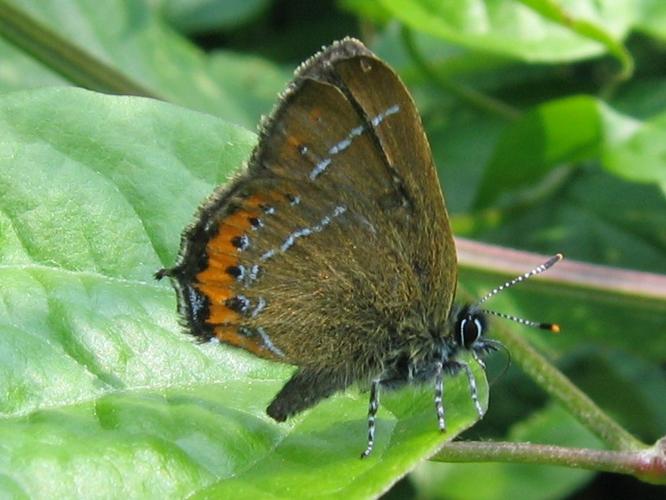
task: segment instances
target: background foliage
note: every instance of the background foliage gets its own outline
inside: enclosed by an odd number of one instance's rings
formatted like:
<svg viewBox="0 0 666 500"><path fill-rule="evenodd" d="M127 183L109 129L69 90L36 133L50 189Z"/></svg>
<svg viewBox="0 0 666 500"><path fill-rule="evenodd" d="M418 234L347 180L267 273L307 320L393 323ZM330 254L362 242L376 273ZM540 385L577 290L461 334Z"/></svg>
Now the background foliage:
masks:
<svg viewBox="0 0 666 500"><path fill-rule="evenodd" d="M666 3L656 0L555 1L525 0L416 1L124 0L33 0L0 3L0 12L12 5L57 35L50 55L16 42L2 16L0 51L0 491L11 496L214 496L233 491L238 496L379 495L441 444L471 425L475 419L464 380L448 381L449 434L436 434L429 391L410 390L389 397L380 417L379 449L370 461L357 460L363 444L366 396L351 390L286 425L274 425L262 411L290 370L216 345L196 346L179 334L172 290L151 281L152 271L174 260L180 232L199 202L248 157L260 115L269 111L295 66L322 46L346 35L358 36L398 70L417 100L434 151L456 235L547 254L562 251L571 259L666 274ZM532 318L561 322L566 333L556 338L525 331L540 349L609 413L646 443L666 434L666 302L650 297L536 283L496 299L492 307ZM658 489L628 478L544 466L425 463L387 494L426 498L543 498L657 495ZM504 439L600 448L604 445L513 367L492 385L487 418L461 436L470 439ZM94 76L109 67L146 93L173 103L97 94L73 88L80 81L77 64ZM504 277L461 268L461 285L478 295ZM59 42L85 50L90 57L53 69ZM499 356L489 366L491 380L506 361Z"/></svg>

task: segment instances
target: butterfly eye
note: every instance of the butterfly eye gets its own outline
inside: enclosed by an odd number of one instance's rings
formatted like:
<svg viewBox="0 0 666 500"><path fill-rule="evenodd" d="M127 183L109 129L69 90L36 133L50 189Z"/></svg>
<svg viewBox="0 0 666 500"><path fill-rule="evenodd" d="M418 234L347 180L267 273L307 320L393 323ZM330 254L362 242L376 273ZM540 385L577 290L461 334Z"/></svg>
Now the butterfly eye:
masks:
<svg viewBox="0 0 666 500"><path fill-rule="evenodd" d="M483 326L479 318L475 317L474 315L468 314L460 321L458 330L457 341L460 346L469 349L474 344L481 335L483 331Z"/></svg>

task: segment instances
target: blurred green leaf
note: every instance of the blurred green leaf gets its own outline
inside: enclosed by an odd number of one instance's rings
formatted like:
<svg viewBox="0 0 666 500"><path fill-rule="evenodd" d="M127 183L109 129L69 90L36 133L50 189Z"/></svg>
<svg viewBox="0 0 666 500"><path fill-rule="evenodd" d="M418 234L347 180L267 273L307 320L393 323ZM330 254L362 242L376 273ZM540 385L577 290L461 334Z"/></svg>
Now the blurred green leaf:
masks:
<svg viewBox="0 0 666 500"><path fill-rule="evenodd" d="M547 176L542 180L537 176L524 186L525 192L518 191L507 181L520 166L517 161L526 156L524 151L540 150L533 159L527 159L522 166L526 175L538 174L541 151L535 137L539 132L521 127L522 121L512 125L494 116L458 106L451 109L429 111L425 122L451 217L455 234L500 245L548 254L560 251L568 258L666 274L666 262L663 257L666 247L666 203L663 192L654 184L628 182L605 171L594 162L585 162L574 170L554 171L551 175L565 175L561 181L553 182ZM505 152L503 173L494 172L495 185L486 179L487 170L500 148ZM491 199L488 209L477 213L470 210L483 182ZM514 141L515 150L497 145L514 131L514 127L525 130L524 142ZM656 173L666 171L666 162L657 163ZM610 151L619 144L610 139L606 146ZM554 143L552 151L561 146L564 150L567 145ZM586 325L580 324L582 330L587 330ZM547 189L539 187L540 180ZM573 140L579 139L572 133ZM629 119L633 123L643 123Z"/></svg>
<svg viewBox="0 0 666 500"><path fill-rule="evenodd" d="M649 75L644 78L637 79L622 86L609 102L614 109L623 114L631 116L640 120L647 120L666 110L666 86L663 82L663 78L657 73L656 75Z"/></svg>
<svg viewBox="0 0 666 500"><path fill-rule="evenodd" d="M211 53L209 57L209 68L216 81L223 82L230 96L235 96L235 106L242 107L244 113L255 121L250 125L245 125L251 130L256 130L259 125L261 116L269 114L277 100L278 93L286 87L292 76L292 71L281 68L262 58L226 51L217 50Z"/></svg>
<svg viewBox="0 0 666 500"><path fill-rule="evenodd" d="M64 10L58 3L31 1L11 3L99 60L125 75L162 98L178 104L217 115L229 121L254 129L261 113L270 112L271 104L264 97L268 86L274 83L271 94L276 95L288 78L288 73L282 73L277 67L266 61L258 64L256 58L241 55L217 56L212 63L205 53L160 21L144 2L124 2L120 0L111 0L102 4L93 0L73 0ZM20 58L11 47L4 46L7 56L0 52L0 57L7 58L15 65L14 71L18 72ZM52 84L53 76L47 76L44 81L34 82L34 86ZM238 72L241 61L246 58L248 63Z"/></svg>
<svg viewBox="0 0 666 500"><path fill-rule="evenodd" d="M281 425L266 417L264 408L292 371L287 366L263 361L240 351L214 343L197 345L179 331L175 310L175 295L169 286L152 281L152 272L175 259L180 231L189 222L198 203L241 164L255 140L252 134L214 118L148 99L106 96L69 88L12 93L0 97L0 250L1 262L0 339L0 437L4 447L0 462L0 492L19 492L35 499L68 496L88 497L108 493L115 496L148 497L233 494L234 498L250 498L259 493L282 497L334 495L375 496L477 419L465 377L447 380L446 401L452 407L446 435L437 431L430 386L385 395L380 413L376 451L368 460L358 459L365 445L367 395L350 390ZM476 372L483 402L488 395L484 376L477 366ZM317 490L302 478L306 475L317 478Z"/></svg>
<svg viewBox="0 0 666 500"><path fill-rule="evenodd" d="M500 140L484 174L477 196L477 206L484 207L489 206L504 193L514 191L523 187L532 186L550 171L563 163L574 163L601 157L604 165L612 172L632 180L666 185L666 162L663 149L666 142L666 114L662 114L644 122L620 114L609 107L601 100L586 96L574 96L543 104L527 114L509 128Z"/></svg>
<svg viewBox="0 0 666 500"><path fill-rule="evenodd" d="M608 140L602 152L602 164L611 172L632 181L641 182L658 183L666 194L666 111L642 123L626 127L620 126L606 132L612 134L629 129L627 136L613 140ZM613 118L614 123L608 127L609 129L620 122L628 123L625 119L616 114Z"/></svg>
<svg viewBox="0 0 666 500"><path fill-rule="evenodd" d="M367 20L377 23L385 23L390 21L392 17L391 12L382 6L380 2L369 0L337 0L340 7L344 9L357 14Z"/></svg>
<svg viewBox="0 0 666 500"><path fill-rule="evenodd" d="M28 55L18 50L12 45L4 39L0 38L0 57L2 61L0 65L0 91L1 93L28 88L51 85L66 85L67 81L63 78L36 61Z"/></svg>
<svg viewBox="0 0 666 500"><path fill-rule="evenodd" d="M395 17L414 29L478 50L499 54L533 62L548 62L571 61L598 55L604 52L604 46L595 39L573 31L571 26L566 27L549 19L520 1L474 0L470 2L421 0L406 2L399 0L381 0L382 6L390 11ZM580 17L597 26L598 30L607 32L608 40L620 40L627 34L632 18L633 2L625 0L603 3L584 1L565 1L550 5L561 5L571 18ZM533 2L542 6L544 2Z"/></svg>
<svg viewBox="0 0 666 500"><path fill-rule="evenodd" d="M650 35L660 39L663 41L666 40L666 3L660 0L642 0L639 4L642 8L643 15L641 16L637 25L637 28L644 31Z"/></svg>
<svg viewBox="0 0 666 500"><path fill-rule="evenodd" d="M159 0L160 10L170 25L185 33L196 33L234 28L241 26L255 18L265 11L272 0L226 0L222 2L218 0Z"/></svg>
<svg viewBox="0 0 666 500"><path fill-rule="evenodd" d="M647 443L652 443L666 434L666 407L663 403L663 395L666 391L666 378L663 367L659 366L659 361L666 359L664 342L647 340L647 345L631 349L616 349L618 331L609 331L606 336L608 342L601 350L598 346L602 343L581 342L579 346L568 349L569 355L564 359L563 368L565 372L576 379L578 385L595 400L603 403L605 409L624 426L629 429ZM662 327L666 322L666 311L661 311ZM653 356L643 355L651 348L657 351ZM634 328L630 337L638 330Z"/></svg>

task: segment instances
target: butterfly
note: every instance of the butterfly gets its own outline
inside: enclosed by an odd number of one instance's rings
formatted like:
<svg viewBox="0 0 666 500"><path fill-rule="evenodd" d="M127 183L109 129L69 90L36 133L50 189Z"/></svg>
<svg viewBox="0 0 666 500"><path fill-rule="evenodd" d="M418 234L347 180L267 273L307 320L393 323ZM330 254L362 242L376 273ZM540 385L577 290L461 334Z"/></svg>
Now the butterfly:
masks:
<svg viewBox="0 0 666 500"><path fill-rule="evenodd" d="M368 439L363 458L373 450L380 389L395 389L408 384L433 384L438 427L444 431L443 378L466 372L475 408L482 417L473 373L460 354L469 351L481 365L481 356L497 348L497 342L485 337L486 314L479 304L453 307L457 280L457 257L448 215L426 135L413 100L397 74L358 40L348 38L330 45L301 65L269 118L262 123L260 137L246 169L220 188L202 205L194 221L184 232L176 266L156 272L156 278L170 277L178 296L178 309L188 332L204 340L215 338L269 360L296 365L297 370L268 406L267 414L280 422L355 384L369 386ZM561 257L557 256L514 282L543 271Z"/></svg>

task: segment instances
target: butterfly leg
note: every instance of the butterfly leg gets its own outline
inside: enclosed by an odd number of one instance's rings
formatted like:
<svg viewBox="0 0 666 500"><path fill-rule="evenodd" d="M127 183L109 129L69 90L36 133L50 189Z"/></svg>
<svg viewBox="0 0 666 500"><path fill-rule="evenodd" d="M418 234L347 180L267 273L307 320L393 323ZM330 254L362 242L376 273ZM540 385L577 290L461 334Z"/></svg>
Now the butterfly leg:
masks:
<svg viewBox="0 0 666 500"><path fill-rule="evenodd" d="M485 370L486 370L486 366L485 362L481 359L479 355L476 351L472 350L472 355L476 362Z"/></svg>
<svg viewBox="0 0 666 500"><path fill-rule="evenodd" d="M471 369L467 363L459 362L459 364L464 370L467 376L471 395L471 397L476 408L478 414L481 419L484 414L479 401L477 387L475 378Z"/></svg>
<svg viewBox="0 0 666 500"><path fill-rule="evenodd" d="M435 378L435 405L438 422L438 424L440 431L445 432L446 428L445 421L445 415L443 403L443 364L439 362L436 369Z"/></svg>
<svg viewBox="0 0 666 500"><path fill-rule="evenodd" d="M380 381L376 380L372 382L370 393L370 398L368 416L368 442L366 450L361 454L361 458L365 458L370 455L374 447L375 431L375 420L379 405L379 399Z"/></svg>

